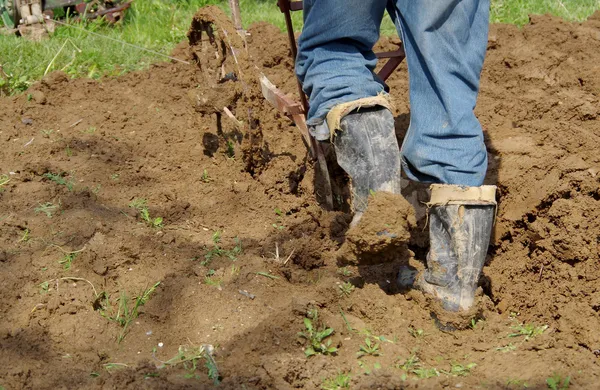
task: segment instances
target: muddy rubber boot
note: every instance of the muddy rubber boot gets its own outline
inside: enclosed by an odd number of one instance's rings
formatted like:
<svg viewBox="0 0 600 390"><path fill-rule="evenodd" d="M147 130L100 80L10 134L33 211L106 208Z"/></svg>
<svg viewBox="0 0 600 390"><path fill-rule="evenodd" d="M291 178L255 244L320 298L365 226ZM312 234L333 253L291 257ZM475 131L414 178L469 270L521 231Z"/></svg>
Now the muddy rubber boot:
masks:
<svg viewBox="0 0 600 390"><path fill-rule="evenodd" d="M351 185L352 208L355 214L350 226L356 226L367 206L370 191L385 191L400 194L400 182L401 162L399 148L395 134L393 114L386 108L378 107L370 107L353 111L342 118L340 124L340 130L335 133L334 142L338 165L350 176Z"/></svg>
<svg viewBox="0 0 600 390"><path fill-rule="evenodd" d="M416 288L438 300L447 311L468 311L473 305L478 282L485 260L495 215L496 204L495 197L496 186L467 187L435 184L431 186L431 199L429 203L430 249L427 258L427 270L418 274L413 270L406 267L400 270L397 283L404 288Z"/></svg>

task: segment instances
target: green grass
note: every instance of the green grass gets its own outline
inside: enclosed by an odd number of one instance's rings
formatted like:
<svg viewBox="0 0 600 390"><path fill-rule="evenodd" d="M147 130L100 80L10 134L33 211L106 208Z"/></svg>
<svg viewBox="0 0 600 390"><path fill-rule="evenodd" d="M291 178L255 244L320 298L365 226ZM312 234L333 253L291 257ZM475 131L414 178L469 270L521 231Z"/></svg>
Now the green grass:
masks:
<svg viewBox="0 0 600 390"><path fill-rule="evenodd" d="M121 343L129 331L129 327L139 315L140 308L145 305L160 284L160 281L150 287L146 288L136 297L132 297L124 291L121 291L120 295L117 301L117 307L115 308L111 306L109 298L106 294L102 293L103 301L99 298L99 307L96 309L99 310L101 315L111 321L115 322L121 326L121 330L117 338L118 343Z"/></svg>
<svg viewBox="0 0 600 390"><path fill-rule="evenodd" d="M0 90L12 94L24 91L35 81L52 71L62 70L72 77L85 77L96 78L119 75L127 72L146 68L152 63L165 60L165 57L92 35L79 29L84 29L168 55L177 44L184 39L192 16L199 7L209 4L217 4L227 10L227 0L135 0L123 23L109 27L101 21L77 24L78 29L58 26L52 38L41 42L31 42L17 37L0 35L0 64L7 76L0 76ZM528 14L550 13L568 20L582 21L600 7L600 0L492 0L490 21L522 25L528 22ZM245 28L257 21L264 21L277 25L281 30L285 28L284 20L274 0L241 0L242 18ZM382 25L382 35L395 35L395 28L387 16ZM296 11L293 15L294 26L298 32L302 26L302 14Z"/></svg>

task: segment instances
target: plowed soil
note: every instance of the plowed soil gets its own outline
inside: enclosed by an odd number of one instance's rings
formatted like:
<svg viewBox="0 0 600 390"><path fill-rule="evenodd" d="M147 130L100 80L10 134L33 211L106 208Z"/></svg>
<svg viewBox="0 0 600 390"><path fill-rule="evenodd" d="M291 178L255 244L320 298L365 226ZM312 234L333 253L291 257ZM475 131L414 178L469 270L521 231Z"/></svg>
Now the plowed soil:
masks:
<svg viewBox="0 0 600 390"><path fill-rule="evenodd" d="M394 281L400 265L424 259L427 251L422 218L412 229L410 243L394 258L381 264L342 262L339 255L351 217L340 211L326 211L317 201L314 170L295 125L261 98L254 75L258 68L287 93L296 93L286 36L272 26L258 23L249 30L247 55L242 46L238 66L228 56L220 72L208 74L195 64L160 63L145 71L100 81L68 79L63 73L53 73L20 96L0 99L0 172L11 180L0 188L0 385L7 389L127 388L174 389L212 387L203 358L191 372L182 363L163 366L183 346L213 345L222 389L317 388L343 371L351 376L350 388L545 388L549 376L570 377L571 388L595 388L600 378L600 258L600 13L583 23L568 23L552 17L536 17L521 29L508 25L492 25L476 113L484 126L490 164L486 183L498 185L499 213L482 280L481 314L467 329L450 332L439 328L431 317L429 305L420 293L397 291ZM306 341L301 336L306 316L313 316L313 324L335 329L329 340L338 353L305 357ZM410 121L405 64L388 80L394 100L397 131L400 141ZM131 299L160 282L125 330L117 320L126 293ZM174 55L214 67L197 45L192 50L183 42ZM145 198L150 222L145 222L131 202ZM379 347L371 355L357 356L366 338ZM378 48L394 48L393 39L383 39ZM225 105L236 118L236 122L223 112Z"/></svg>

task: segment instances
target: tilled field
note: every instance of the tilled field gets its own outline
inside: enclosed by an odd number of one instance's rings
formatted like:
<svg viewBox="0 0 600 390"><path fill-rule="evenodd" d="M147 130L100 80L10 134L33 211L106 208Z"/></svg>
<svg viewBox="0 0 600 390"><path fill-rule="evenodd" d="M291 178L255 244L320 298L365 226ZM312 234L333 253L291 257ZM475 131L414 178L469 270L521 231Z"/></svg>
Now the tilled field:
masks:
<svg viewBox="0 0 600 390"><path fill-rule="evenodd" d="M11 179L0 187L0 385L7 389L36 388L207 388L220 379L220 388L318 388L343 372L350 376L350 388L546 388L548 378L570 378L571 388L594 388L600 378L598 363L600 352L600 186L600 13L583 23L568 23L552 17L536 17L522 29L507 25L492 25L477 112L485 130L490 164L487 183L499 185L498 217L482 282L481 316L465 330L442 332L431 318L429 304L418 292L401 293L393 287L398 266L423 259L427 251L421 225L415 227L408 248L384 264L345 263L340 253L350 217L344 213L326 211L316 202L313 168L295 126L260 97L253 72L254 64L286 92L296 92L285 36L272 26L260 23L249 30L248 52L238 59L247 66L216 89L207 87L207 74L194 65L161 63L146 71L100 81L70 80L62 73L53 73L20 96L0 99L0 173ZM399 138L408 127L407 73L405 65L388 80L394 98ZM323 341L338 352L306 357L306 317L319 330L329 326L334 333ZM183 43L174 55L202 61L202 51ZM202 346L210 349L219 377L207 368ZM235 123L219 110L226 105L241 123ZM387 38L378 46L395 47Z"/></svg>

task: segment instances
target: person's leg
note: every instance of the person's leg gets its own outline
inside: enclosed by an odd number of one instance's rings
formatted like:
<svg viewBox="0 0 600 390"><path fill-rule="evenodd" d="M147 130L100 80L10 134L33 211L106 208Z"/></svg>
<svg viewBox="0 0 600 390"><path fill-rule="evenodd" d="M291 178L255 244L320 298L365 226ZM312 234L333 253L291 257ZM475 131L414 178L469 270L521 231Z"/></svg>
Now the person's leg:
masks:
<svg viewBox="0 0 600 390"><path fill-rule="evenodd" d="M378 61L372 49L379 37L379 29L387 0L309 0L304 2L304 28L299 40L299 50L296 66L296 72L309 99L310 105L307 123L312 134L321 141L333 138L338 163L351 178L352 205L354 213L353 225L357 224L368 203L368 197L371 191L384 191L400 193L400 180L401 162L399 149L394 129L394 122L382 81L373 72Z"/></svg>
<svg viewBox="0 0 600 390"><path fill-rule="evenodd" d="M411 120L409 129L402 145L403 168L410 179L423 182L476 186L482 185L487 168L487 155L481 127L473 112L477 98L480 77L487 45L489 10L489 0L396 0L397 16L397 26L401 32L406 52L409 72Z"/></svg>
<svg viewBox="0 0 600 390"><path fill-rule="evenodd" d="M296 61L296 73L310 102L310 109L307 116L307 124L313 126L322 122L331 108L338 104L354 101L362 98L373 97L383 92L385 86L373 72L377 61L372 49L379 38L379 29L386 5L386 0L306 0L304 4L304 26L298 42L298 55Z"/></svg>
<svg viewBox="0 0 600 390"><path fill-rule="evenodd" d="M404 267L399 274L399 283L404 286L415 286L438 299L448 311L469 310L474 302L474 294L487 252L495 211L495 186L482 186L487 168L487 155L481 127L473 111L475 106L487 43L489 0L395 0L397 13L396 21L404 43L409 71L411 122L402 147L403 170L411 180L435 184L431 188L431 198L428 204L429 216L430 247L427 257L427 270L419 276Z"/></svg>

